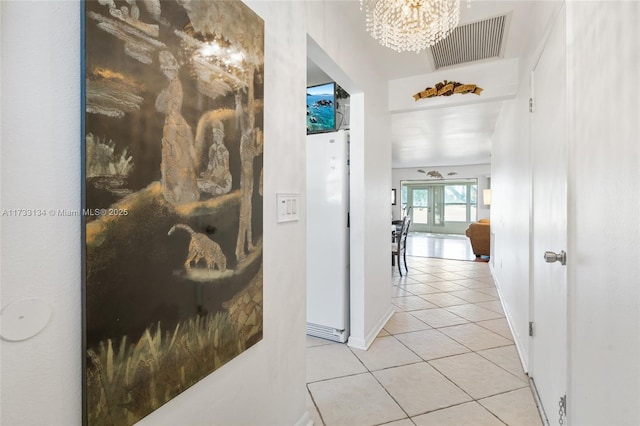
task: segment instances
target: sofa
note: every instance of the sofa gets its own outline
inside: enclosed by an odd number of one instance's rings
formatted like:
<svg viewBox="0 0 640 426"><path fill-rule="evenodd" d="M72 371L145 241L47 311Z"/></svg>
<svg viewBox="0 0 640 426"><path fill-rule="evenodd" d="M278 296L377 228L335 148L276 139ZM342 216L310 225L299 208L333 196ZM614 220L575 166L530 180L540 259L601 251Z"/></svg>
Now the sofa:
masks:
<svg viewBox="0 0 640 426"><path fill-rule="evenodd" d="M477 222L471 223L466 231L466 235L470 240L473 252L476 257L485 256L490 256L490 219L479 219Z"/></svg>

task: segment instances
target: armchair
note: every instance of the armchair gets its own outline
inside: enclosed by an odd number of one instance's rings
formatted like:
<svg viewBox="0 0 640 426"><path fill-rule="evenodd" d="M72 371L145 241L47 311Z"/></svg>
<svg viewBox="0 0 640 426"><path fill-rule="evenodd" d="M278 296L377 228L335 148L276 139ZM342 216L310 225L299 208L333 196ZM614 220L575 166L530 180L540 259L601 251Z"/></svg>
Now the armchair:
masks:
<svg viewBox="0 0 640 426"><path fill-rule="evenodd" d="M485 256L490 256L490 219L479 219L476 223L471 223L466 231L466 235L470 240L473 252L476 257Z"/></svg>

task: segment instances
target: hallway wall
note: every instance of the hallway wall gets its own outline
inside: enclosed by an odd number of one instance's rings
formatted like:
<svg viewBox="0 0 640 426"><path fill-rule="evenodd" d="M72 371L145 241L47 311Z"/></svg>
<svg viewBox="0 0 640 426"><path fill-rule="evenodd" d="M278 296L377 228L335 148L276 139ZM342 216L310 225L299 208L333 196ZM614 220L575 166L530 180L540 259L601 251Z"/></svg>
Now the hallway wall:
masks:
<svg viewBox="0 0 640 426"><path fill-rule="evenodd" d="M275 191L304 193L305 159L304 137L305 37L304 5L284 1L271 9L260 2L253 7L266 20L265 65L265 95L264 242L264 339L144 419L140 424L247 424L252 423L293 424L305 414L305 303L290 303L305 298L305 221L276 225ZM1 158L2 208L80 208L80 198L80 116L80 2L2 2L2 154ZM39 335L22 342L1 341L2 363L1 424L31 424L72 425L81 423L81 282L80 219L76 217L2 218L2 307L27 297L45 300L54 309L51 321ZM284 111L301 120L291 120L277 111Z"/></svg>
<svg viewBox="0 0 640 426"><path fill-rule="evenodd" d="M393 313L388 284L391 268L388 249L388 236L390 209L389 199L391 176L390 116L387 107L387 91L379 89L386 84L369 64L374 59L359 34L350 34L351 23L344 17L344 1L307 1L308 34L324 51L330 58L329 64L321 64L313 58L315 62L347 91L351 94L350 103L350 253L351 335L349 345L363 350L370 345L386 321ZM338 65L331 68L323 65Z"/></svg>
<svg viewBox="0 0 640 426"><path fill-rule="evenodd" d="M569 164L568 189L568 334L568 425L636 425L640 423L640 304L640 223L637 218L640 211L640 145L637 140L640 133L640 91L636 81L640 71L640 28L640 4L636 2L567 2L567 80ZM529 363L529 338L526 333L530 307L529 288L529 258L540 254L530 252L530 200L531 174L530 117L528 112L529 74L544 44L544 33L561 2L537 2L534 36L529 55L520 65L521 84L516 99L505 103L493 137L492 172L492 231L495 235L492 270L525 365ZM593 89L608 87L613 83L618 89L612 91ZM558 407L544 407L556 411Z"/></svg>
<svg viewBox="0 0 640 426"><path fill-rule="evenodd" d="M492 138L492 201L491 212L492 252L491 265L495 280L503 301L506 316L509 320L525 370L528 371L529 361L529 340L528 331L530 296L529 282L530 274L531 184L531 120L529 110L530 84L530 73L544 45L545 38L550 26L551 18L555 16L562 2L537 2L532 15L528 50L528 54L519 61L519 84L516 99L505 101Z"/></svg>
<svg viewBox="0 0 640 426"><path fill-rule="evenodd" d="M364 347L371 341L391 310L389 286L388 233L390 174L390 144L386 92L378 89L383 85L367 64L368 58L358 38L350 37L350 26L343 24L338 2L294 2L250 0L245 2L265 20L265 68L264 235L264 339L147 417L140 424L306 424L305 378L306 372L305 339L305 221L276 224L275 192L305 193L305 159L304 100L307 30L351 80L344 88L352 91L352 111L362 107L351 123L360 122L359 130L352 131L352 217L351 242L357 256L352 259L352 293L357 303L352 313L355 347ZM80 107L80 2L30 2L4 1L0 2L1 30L2 117L0 182L2 191L2 208L33 208L76 209L81 206ZM1 307L21 299L39 298L53 307L52 320L40 334L21 343L0 341L1 358L0 424L42 424L73 425L81 422L81 258L80 221L78 217L2 218Z"/></svg>
<svg viewBox="0 0 640 426"><path fill-rule="evenodd" d="M570 425L640 425L640 219L640 120L640 88L637 83L640 72L640 2L567 2L568 53L570 122L569 133L571 175L569 182L569 268L569 345L570 349L568 403ZM611 93L590 88L610 87L613 81L618 89Z"/></svg>

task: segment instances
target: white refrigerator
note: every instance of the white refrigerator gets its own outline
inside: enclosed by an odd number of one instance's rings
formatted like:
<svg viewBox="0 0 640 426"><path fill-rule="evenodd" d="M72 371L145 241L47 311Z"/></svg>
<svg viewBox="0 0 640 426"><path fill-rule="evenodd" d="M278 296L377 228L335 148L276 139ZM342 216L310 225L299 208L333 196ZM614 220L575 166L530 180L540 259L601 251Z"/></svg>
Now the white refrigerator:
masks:
<svg viewBox="0 0 640 426"><path fill-rule="evenodd" d="M341 130L337 132L307 135L307 181L306 185L307 219L307 334L340 342L346 342L349 336L349 144L347 131Z"/></svg>

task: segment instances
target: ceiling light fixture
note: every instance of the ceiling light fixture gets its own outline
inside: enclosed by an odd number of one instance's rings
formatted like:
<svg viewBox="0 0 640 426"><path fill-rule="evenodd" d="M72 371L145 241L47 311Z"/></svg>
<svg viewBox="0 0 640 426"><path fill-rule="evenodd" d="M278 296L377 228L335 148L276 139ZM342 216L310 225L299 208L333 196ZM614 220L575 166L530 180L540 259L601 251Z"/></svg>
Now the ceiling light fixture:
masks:
<svg viewBox="0 0 640 426"><path fill-rule="evenodd" d="M413 51L417 53L433 45L447 37L458 24L460 8L459 0L360 0L361 8L365 13L367 31L384 46L400 52L407 51Z"/></svg>

